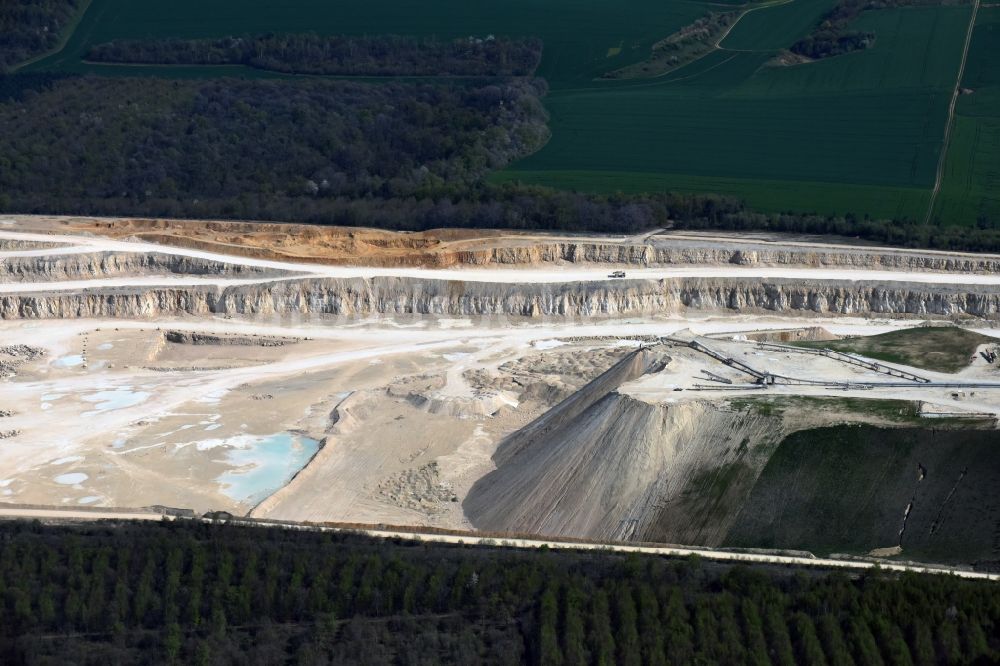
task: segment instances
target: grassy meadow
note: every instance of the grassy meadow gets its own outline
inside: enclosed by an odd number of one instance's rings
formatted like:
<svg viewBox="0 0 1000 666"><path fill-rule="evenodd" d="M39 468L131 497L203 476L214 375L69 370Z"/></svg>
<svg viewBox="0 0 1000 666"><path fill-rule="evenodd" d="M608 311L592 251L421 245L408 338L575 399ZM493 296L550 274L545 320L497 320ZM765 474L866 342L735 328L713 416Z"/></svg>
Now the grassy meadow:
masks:
<svg viewBox="0 0 1000 666"><path fill-rule="evenodd" d="M798 346L819 349L825 348L848 353L856 353L883 361L943 372L958 372L968 366L979 345L994 343L995 339L961 328L947 326L943 327L919 327L888 332L883 334L832 341L802 341L793 343Z"/></svg>

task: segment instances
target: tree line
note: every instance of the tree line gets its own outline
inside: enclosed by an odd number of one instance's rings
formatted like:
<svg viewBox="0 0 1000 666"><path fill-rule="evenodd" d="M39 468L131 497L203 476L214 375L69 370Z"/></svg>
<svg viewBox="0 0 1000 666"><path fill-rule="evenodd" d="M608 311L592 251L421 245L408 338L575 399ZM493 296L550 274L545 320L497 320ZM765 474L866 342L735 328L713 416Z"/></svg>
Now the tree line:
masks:
<svg viewBox="0 0 1000 666"><path fill-rule="evenodd" d="M4 663L281 663L436 664L440 663L633 664L742 663L765 664L874 664L990 663L1000 657L1000 596L997 585L942 576L867 574L853 579L836 573L800 572L774 566L754 570L686 560L604 553L525 551L373 540L359 535L304 533L286 530L181 523L101 525L74 527L5 522L0 527L0 660Z"/></svg>
<svg viewBox="0 0 1000 666"><path fill-rule="evenodd" d="M55 47L59 41L60 34L73 18L80 6L82 0L4 0L0 5L0 75L20 63Z"/></svg>
<svg viewBox="0 0 1000 666"><path fill-rule="evenodd" d="M85 56L88 62L177 65L241 65L264 70L296 74L378 76L532 76L541 58L542 42L535 38L515 39L490 35L485 37L469 37L450 41L394 35L364 36L322 36L314 33L250 35L209 39L165 39L119 40L92 46Z"/></svg>
<svg viewBox="0 0 1000 666"><path fill-rule="evenodd" d="M819 23L810 34L793 44L789 50L795 54L813 59L818 59L846 54L853 51L867 49L874 45L876 36L874 32L868 31L848 30L848 26L865 11L869 10L922 5L934 5L950 2L963 2L967 0L841 0L822 16Z"/></svg>

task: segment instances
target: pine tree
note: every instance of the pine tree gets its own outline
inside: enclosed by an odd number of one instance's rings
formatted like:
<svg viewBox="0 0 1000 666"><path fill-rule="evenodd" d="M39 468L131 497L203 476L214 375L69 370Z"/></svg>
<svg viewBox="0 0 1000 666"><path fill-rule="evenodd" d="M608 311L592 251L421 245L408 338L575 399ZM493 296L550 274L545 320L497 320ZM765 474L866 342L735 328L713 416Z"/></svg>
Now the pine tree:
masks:
<svg viewBox="0 0 1000 666"><path fill-rule="evenodd" d="M764 615L765 632L773 662L785 666L796 666L795 657L785 619L780 609L772 603L766 606Z"/></svg>
<svg viewBox="0 0 1000 666"><path fill-rule="evenodd" d="M854 662L852 658L840 624L834 616L828 613L821 616L818 623L818 631L828 663L832 666L853 666Z"/></svg>
<svg viewBox="0 0 1000 666"><path fill-rule="evenodd" d="M586 647L586 631L584 621L584 612L585 598L572 579L568 584L563 599L563 650L564 660L567 666L581 666L589 663L589 657Z"/></svg>
<svg viewBox="0 0 1000 666"><path fill-rule="evenodd" d="M664 647L664 629L661 623L658 601L651 587L646 584L640 584L638 591L638 621L643 663L652 666L666 666L666 657Z"/></svg>
<svg viewBox="0 0 1000 666"><path fill-rule="evenodd" d="M589 645L593 661L596 666L613 666L615 662L615 643L612 631L611 617L607 594L602 590L598 590L593 594L591 603Z"/></svg>
<svg viewBox="0 0 1000 666"><path fill-rule="evenodd" d="M768 655L766 640L764 634L763 623L755 604L750 598L742 598L741 603L741 621L748 653L748 661L756 666L769 666L771 661Z"/></svg>
<svg viewBox="0 0 1000 666"><path fill-rule="evenodd" d="M539 601L537 616L538 638L538 663L547 666L560 666L563 662L563 657L558 638L558 601L554 589L550 586L545 589Z"/></svg>
<svg viewBox="0 0 1000 666"><path fill-rule="evenodd" d="M803 612L799 611L793 614L792 623L795 634L795 644L798 663L816 666L827 666L827 661L812 620Z"/></svg>

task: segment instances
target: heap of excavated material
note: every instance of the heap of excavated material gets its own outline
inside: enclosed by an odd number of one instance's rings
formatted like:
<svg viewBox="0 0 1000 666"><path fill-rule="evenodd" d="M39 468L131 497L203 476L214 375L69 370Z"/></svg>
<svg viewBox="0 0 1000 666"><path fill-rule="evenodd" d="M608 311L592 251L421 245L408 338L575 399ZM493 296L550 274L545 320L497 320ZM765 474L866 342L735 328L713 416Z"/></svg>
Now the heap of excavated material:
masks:
<svg viewBox="0 0 1000 666"><path fill-rule="evenodd" d="M727 534L733 515L723 515L715 522L670 520L671 534L655 529L668 503L679 500L688 482L699 474L738 463L753 472L750 484L767 460L770 444L780 440L783 433L780 421L754 414L742 414L704 402L650 404L611 390L570 419L551 412L503 443L494 457L498 468L475 485L463 506L470 520L478 529L604 539L651 538L654 531L660 540L682 543L714 543ZM606 379L602 377L593 383L599 386Z"/></svg>

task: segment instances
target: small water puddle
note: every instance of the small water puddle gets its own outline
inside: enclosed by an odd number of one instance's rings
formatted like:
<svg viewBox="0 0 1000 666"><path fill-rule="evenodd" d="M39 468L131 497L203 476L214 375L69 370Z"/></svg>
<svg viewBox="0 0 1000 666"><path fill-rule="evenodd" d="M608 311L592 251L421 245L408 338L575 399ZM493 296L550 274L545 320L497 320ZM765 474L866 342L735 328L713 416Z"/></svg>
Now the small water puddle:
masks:
<svg viewBox="0 0 1000 666"><path fill-rule="evenodd" d="M82 483L90 477L84 473L67 473L55 477L54 479L56 483L63 485L77 485Z"/></svg>
<svg viewBox="0 0 1000 666"><path fill-rule="evenodd" d="M94 411L83 412L82 416L90 416L101 412L127 408L140 404L150 397L150 393L142 391L133 391L130 385L110 390L101 391L87 395L82 398L86 402L94 403Z"/></svg>
<svg viewBox="0 0 1000 666"><path fill-rule="evenodd" d="M65 368L70 368L82 365L84 362L82 355L65 355L53 361L52 364L54 367Z"/></svg>

